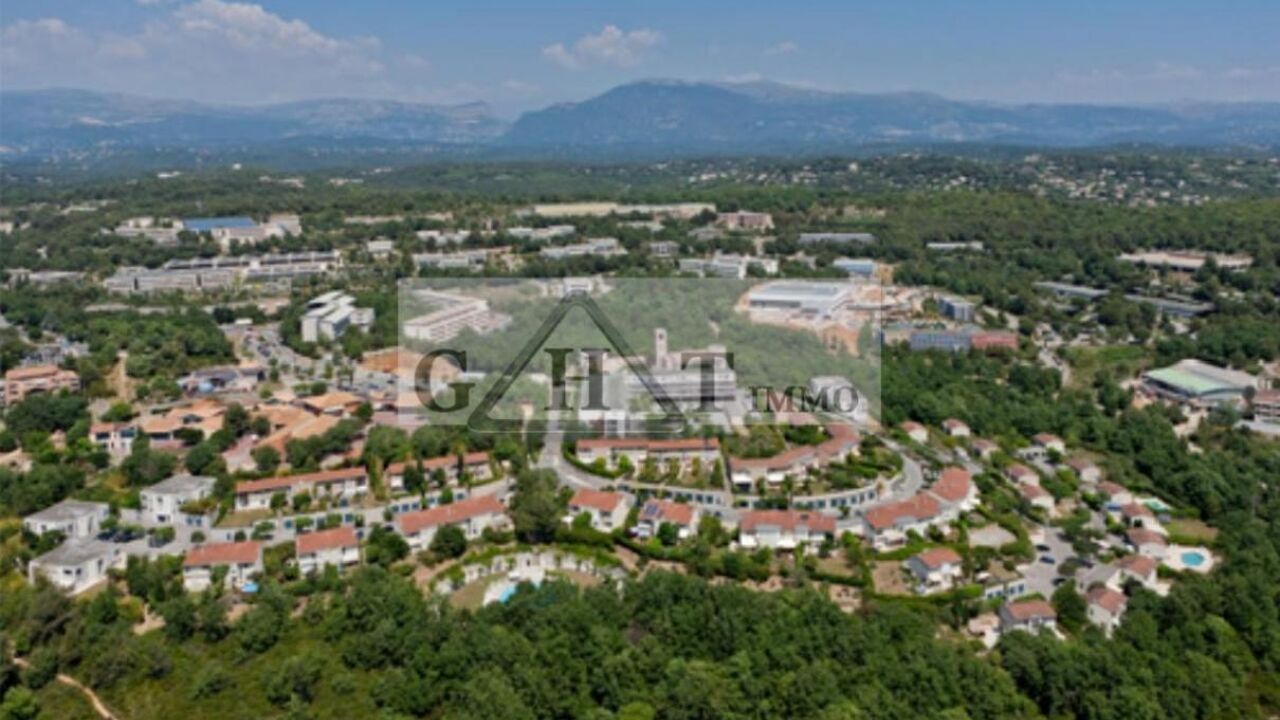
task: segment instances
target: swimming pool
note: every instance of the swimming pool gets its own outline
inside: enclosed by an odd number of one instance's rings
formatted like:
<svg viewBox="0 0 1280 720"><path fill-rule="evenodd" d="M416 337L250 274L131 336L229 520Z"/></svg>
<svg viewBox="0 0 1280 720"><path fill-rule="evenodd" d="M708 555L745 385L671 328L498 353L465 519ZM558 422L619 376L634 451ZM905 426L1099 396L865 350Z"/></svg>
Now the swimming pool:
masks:
<svg viewBox="0 0 1280 720"><path fill-rule="evenodd" d="M501 603L506 604L514 595L519 587L519 583L508 583L497 596L497 601ZM534 582L524 581L536 587L540 586L540 582Z"/></svg>
<svg viewBox="0 0 1280 720"><path fill-rule="evenodd" d="M1194 568L1199 567L1204 564L1205 560L1204 556L1200 552L1194 551L1186 551L1180 555L1183 564L1188 567Z"/></svg>

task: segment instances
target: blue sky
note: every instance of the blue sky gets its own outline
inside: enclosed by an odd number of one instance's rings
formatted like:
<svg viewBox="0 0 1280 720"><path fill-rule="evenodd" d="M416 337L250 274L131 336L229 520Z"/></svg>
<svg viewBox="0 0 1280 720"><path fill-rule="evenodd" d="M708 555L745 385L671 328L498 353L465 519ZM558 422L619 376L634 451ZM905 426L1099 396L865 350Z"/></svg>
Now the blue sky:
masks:
<svg viewBox="0 0 1280 720"><path fill-rule="evenodd" d="M626 81L653 77L714 81L768 79L822 89L870 92L924 90L955 98L1023 102L1158 102L1184 100L1280 100L1280 2L1011 2L724 2L720 1L574 2L552 0L515 2L420 2L296 0L240 4L223 0L5 0L0 9L0 86L4 88L74 87L223 102L260 103L319 97L369 97L444 103L483 100L505 115L565 100L579 100Z"/></svg>

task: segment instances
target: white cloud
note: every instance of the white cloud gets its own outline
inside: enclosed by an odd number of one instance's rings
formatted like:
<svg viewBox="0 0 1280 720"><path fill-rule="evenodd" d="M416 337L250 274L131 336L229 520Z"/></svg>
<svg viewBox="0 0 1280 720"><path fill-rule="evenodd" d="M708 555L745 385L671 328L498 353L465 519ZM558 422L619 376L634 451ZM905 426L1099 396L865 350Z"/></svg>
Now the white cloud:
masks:
<svg viewBox="0 0 1280 720"><path fill-rule="evenodd" d="M396 97L422 100L433 93L421 83L430 63L419 55L388 51L376 37L330 37L301 20L282 17L256 4L218 0L199 0L158 9L151 18L133 32L115 33L77 28L57 18L17 21L0 29L0 73L9 85L27 87L68 86L155 95L191 97L213 101L251 102L329 96Z"/></svg>
<svg viewBox="0 0 1280 720"><path fill-rule="evenodd" d="M544 58L566 69L577 69L590 65L611 65L619 67L632 67L640 63L645 52L663 41L661 32L646 28L624 31L613 25L607 25L598 33L585 35L575 41L571 48L561 41L542 48Z"/></svg>
<svg viewBox="0 0 1280 720"><path fill-rule="evenodd" d="M764 50L764 54L767 56L789 55L799 53L800 47L796 42L789 40L785 40L769 47Z"/></svg>

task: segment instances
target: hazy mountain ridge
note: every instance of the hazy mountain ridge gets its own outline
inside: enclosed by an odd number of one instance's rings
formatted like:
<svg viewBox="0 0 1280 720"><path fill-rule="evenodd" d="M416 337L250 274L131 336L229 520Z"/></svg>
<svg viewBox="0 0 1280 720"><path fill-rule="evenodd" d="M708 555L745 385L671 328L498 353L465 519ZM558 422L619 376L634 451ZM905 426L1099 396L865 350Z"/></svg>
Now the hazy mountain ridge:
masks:
<svg viewBox="0 0 1280 720"><path fill-rule="evenodd" d="M229 144L262 144L303 137L316 141L375 140L403 142L474 144L491 141L505 130L506 124L495 118L482 102L448 107L381 100L342 99L312 100L261 106L218 105L77 90L9 91L0 95L0 141L13 152L43 153L90 148L106 144L127 147L220 147Z"/></svg>
<svg viewBox="0 0 1280 720"><path fill-rule="evenodd" d="M12 91L0 93L0 143L9 157L46 157L87 152L187 150L196 151L286 146L359 151L371 147L438 146L442 152L478 151L508 155L553 153L585 156L626 152L649 154L819 152L870 146L963 143L1059 147L1081 147L1136 143L1182 146L1280 146L1280 103L1196 103L1156 106L1113 106L1070 104L1007 104L950 100L930 93L833 93L767 82L739 84L656 80L624 84L582 102L562 103L525 114L510 124L494 116L484 103L441 106L384 100L326 99L257 106L221 105L75 90Z"/></svg>
<svg viewBox="0 0 1280 720"><path fill-rule="evenodd" d="M1112 106L1069 104L1004 105L995 103L954 101L926 93L859 94L812 91L769 83L731 84L649 81L620 86L583 102L562 104L523 115L501 139L509 146L546 147L673 145L677 147L832 147L884 143L960 142L1063 146L1083 146L1138 142L1178 145L1271 145L1280 142L1280 103L1221 104L1199 103L1182 106Z"/></svg>

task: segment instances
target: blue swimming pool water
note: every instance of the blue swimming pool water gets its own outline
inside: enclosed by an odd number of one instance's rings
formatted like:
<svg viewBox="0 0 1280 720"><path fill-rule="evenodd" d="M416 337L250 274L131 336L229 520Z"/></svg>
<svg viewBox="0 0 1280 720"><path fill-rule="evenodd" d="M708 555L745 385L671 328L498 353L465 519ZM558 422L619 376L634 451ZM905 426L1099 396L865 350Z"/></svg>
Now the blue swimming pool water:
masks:
<svg viewBox="0 0 1280 720"><path fill-rule="evenodd" d="M1184 564L1189 567L1199 567L1204 563L1205 559L1201 553L1192 551L1188 551L1181 554L1181 559Z"/></svg>
<svg viewBox="0 0 1280 720"><path fill-rule="evenodd" d="M498 597L498 602L505 604L512 598L519 586L518 584L511 584L504 588ZM532 583L534 587L538 587L540 583Z"/></svg>

